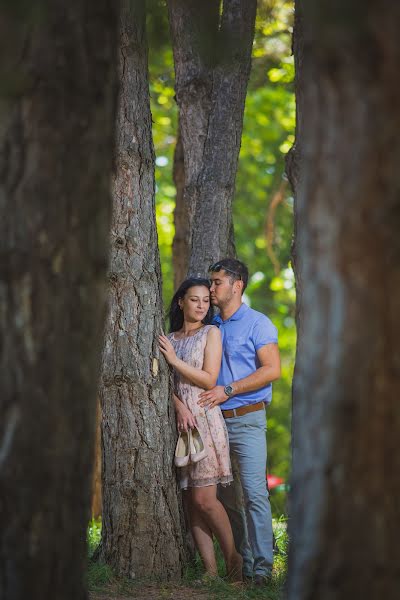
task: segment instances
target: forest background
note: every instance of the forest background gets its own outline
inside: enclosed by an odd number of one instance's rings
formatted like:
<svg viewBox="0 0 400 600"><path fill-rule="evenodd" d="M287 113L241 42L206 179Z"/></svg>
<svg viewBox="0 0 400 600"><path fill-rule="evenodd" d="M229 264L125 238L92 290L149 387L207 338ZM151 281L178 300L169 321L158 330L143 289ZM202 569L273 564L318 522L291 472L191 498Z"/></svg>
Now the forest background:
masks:
<svg viewBox="0 0 400 600"><path fill-rule="evenodd" d="M157 195L159 232L163 263L165 308L172 293L171 247L175 193L172 158L178 130L165 8L154 0L149 17L153 122L150 111L144 5L142 0L39 3L45 10L15 0L4 14L1 60L2 102L0 201L1 274L0 279L1 446L0 451L0 599L86 598L87 528L93 467L96 394L102 409L103 506L101 539L91 563L105 563L121 577L177 581L187 563L185 528L171 459L177 438L169 395L169 372L158 351L157 336L162 329L161 283L154 214L154 134L157 153ZM296 0L293 42L296 77L296 141L286 156L286 171L295 192L295 211L284 177L284 155L293 140L294 108L290 38L292 6L278 1L260 0L255 43L251 44L257 0L229 0L222 6L245 9L234 22L216 1L212 15L187 12L210 5L192 0L169 0L185 173L184 199L193 215L190 264L193 274L235 247L231 239L231 202L251 48L254 56L235 199L236 249L253 271L248 297L253 306L267 312L279 327L284 373L269 413L269 469L279 476L289 471L290 378L294 346L294 289L289 260L293 220L295 235L292 257L295 266L297 341L292 413L292 452L287 596L295 600L399 599L399 513L400 415L399 407L400 203L400 88L398 84L400 2ZM207 51L204 65L189 64L187 48ZM220 19L232 27L214 27L210 48L201 42L210 20L218 25ZM107 296L110 308L103 346L102 337ZM276 571L272 583L282 584ZM103 362L97 387L102 347Z"/></svg>
<svg viewBox="0 0 400 600"><path fill-rule="evenodd" d="M248 265L251 275L245 299L253 308L267 314L278 328L282 365L282 377L274 386L273 402L268 412L268 472L288 480L290 468L290 421L291 389L296 341L294 277L290 262L293 222L293 197L285 176L285 155L293 144L295 124L294 70L291 42L293 19L293 2L269 1L259 2L252 56L252 66L245 107L243 131L233 207L233 216L237 256ZM167 310L174 288L174 278L172 262L172 244L175 231L174 225L175 189L173 178L173 169L178 113L174 95L174 67L165 5L155 0L148 11L149 55L149 71L153 135L156 157L156 211L163 280L164 305ZM273 509L277 516L285 511L285 495L282 489L274 492Z"/></svg>

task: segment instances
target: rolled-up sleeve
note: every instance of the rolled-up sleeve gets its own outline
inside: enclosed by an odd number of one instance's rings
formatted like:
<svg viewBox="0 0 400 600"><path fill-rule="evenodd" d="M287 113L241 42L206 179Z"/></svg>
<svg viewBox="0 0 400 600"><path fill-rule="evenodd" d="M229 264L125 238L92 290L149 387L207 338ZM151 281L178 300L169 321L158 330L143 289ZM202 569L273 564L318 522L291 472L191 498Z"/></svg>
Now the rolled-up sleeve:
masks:
<svg viewBox="0 0 400 600"><path fill-rule="evenodd" d="M261 315L254 324L252 335L252 339L255 349L257 350L264 346L268 344L274 343L278 343L278 330L268 317Z"/></svg>

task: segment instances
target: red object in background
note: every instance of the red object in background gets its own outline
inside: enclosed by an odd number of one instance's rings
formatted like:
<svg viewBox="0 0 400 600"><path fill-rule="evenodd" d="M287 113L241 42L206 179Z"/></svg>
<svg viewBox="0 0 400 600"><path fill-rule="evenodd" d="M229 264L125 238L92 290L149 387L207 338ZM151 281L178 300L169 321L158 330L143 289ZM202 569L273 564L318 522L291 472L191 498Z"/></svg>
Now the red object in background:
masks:
<svg viewBox="0 0 400 600"><path fill-rule="evenodd" d="M284 479L283 478L272 475L267 475L268 488L271 489L272 489L284 483Z"/></svg>

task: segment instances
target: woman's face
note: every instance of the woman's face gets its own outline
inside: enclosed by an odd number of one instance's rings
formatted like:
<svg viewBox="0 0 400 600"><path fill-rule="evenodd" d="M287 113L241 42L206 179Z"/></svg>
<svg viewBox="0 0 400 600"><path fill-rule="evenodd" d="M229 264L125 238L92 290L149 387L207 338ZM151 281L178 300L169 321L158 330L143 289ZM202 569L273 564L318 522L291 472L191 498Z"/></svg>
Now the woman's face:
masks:
<svg viewBox="0 0 400 600"><path fill-rule="evenodd" d="M204 319L210 307L210 293L208 287L199 285L200 286L194 286L188 289L184 297L178 301L180 307L183 311L184 319L191 322L198 322Z"/></svg>

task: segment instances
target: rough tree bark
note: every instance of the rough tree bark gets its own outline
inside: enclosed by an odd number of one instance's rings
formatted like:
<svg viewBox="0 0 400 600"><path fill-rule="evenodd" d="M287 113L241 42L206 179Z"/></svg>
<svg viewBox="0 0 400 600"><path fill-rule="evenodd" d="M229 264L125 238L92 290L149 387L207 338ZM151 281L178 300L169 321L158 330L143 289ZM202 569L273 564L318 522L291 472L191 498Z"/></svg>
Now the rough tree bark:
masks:
<svg viewBox="0 0 400 600"><path fill-rule="evenodd" d="M302 144L304 143L304 112L305 114L303 71L303 49L304 43L303 28L303 11L302 2L295 2L294 30L292 44L292 51L294 55L295 69L296 122L296 129L295 142L286 156L286 173L294 194L293 242L291 252L291 260L295 276L296 292L296 357L302 356L303 352L301 345L304 339L302 333L302 302L303 298L302 287L302 275L303 271L300 263L301 257L298 252L298 232L301 227L300 221L301 207L298 211L298 204L297 193L299 185L300 173L304 173ZM297 411L299 404L293 400L297 397L298 367L298 360L295 364L292 391L292 430L291 443L293 456L296 450L297 421L298 423ZM312 87L318 90L318 81L307 81L308 90Z"/></svg>
<svg viewBox="0 0 400 600"><path fill-rule="evenodd" d="M117 4L100 0L84 2L36 2L34 7L16 2L2 9L0 172L0 374L0 598L9 600L36 599L85 599L86 529L90 513L90 489L95 419L95 405L105 312L106 280L111 203L109 188L112 168L117 71Z"/></svg>
<svg viewBox="0 0 400 600"><path fill-rule="evenodd" d="M400 585L398 532L400 528L399 482L400 456L397 450L400 433L400 320L397 315L400 302L400 213L399 209L400 179L400 86L398 82L400 5L396 3L350 0L333 3L326 0L297 0L297 34L300 54L297 58L300 120L301 158L297 184L297 247L296 276L301 282L301 340L298 348L295 380L293 425L295 434L291 502L291 544L288 591L290 600L398 599Z"/></svg>
<svg viewBox="0 0 400 600"><path fill-rule="evenodd" d="M179 123L178 125L178 132L174 155L173 176L176 192L174 216L174 221L175 233L172 248L174 280L174 289L178 288L180 284L185 278L188 271L189 249L188 245L190 233L189 224L189 215L185 205L184 192L185 181L184 158L182 141Z"/></svg>
<svg viewBox="0 0 400 600"><path fill-rule="evenodd" d="M170 25L173 45L176 79L175 90L180 113L180 127L183 149L185 184L183 196L184 208L187 213L188 233L186 241L188 270L190 274L205 274L210 263L224 256L235 256L231 210L241 138L245 97L251 64L251 56L256 10L256 0L225 0L221 15L219 0L201 3L196 0L168 0Z"/></svg>
<svg viewBox="0 0 400 600"><path fill-rule="evenodd" d="M102 513L102 484L101 480L102 478L101 453L101 423L102 419L100 401L97 397L96 404L96 419L95 438L94 461L92 479L92 488L91 511L92 518L96 519L100 517Z"/></svg>
<svg viewBox="0 0 400 600"><path fill-rule="evenodd" d="M176 436L174 414L169 395L169 371L158 350L158 336L162 327L161 278L155 219L154 192L154 162L148 82L147 47L145 31L145 9L141 1L124 0L121 19L120 75L121 85L119 104L116 177L114 184L114 210L112 230L112 255L110 277L110 311L105 343L102 382L100 393L103 415L102 433L103 445L103 521L102 540L98 555L100 559L112 565L120 574L133 578L150 576L165 579L180 575L183 562L182 526L173 463L173 453Z"/></svg>

